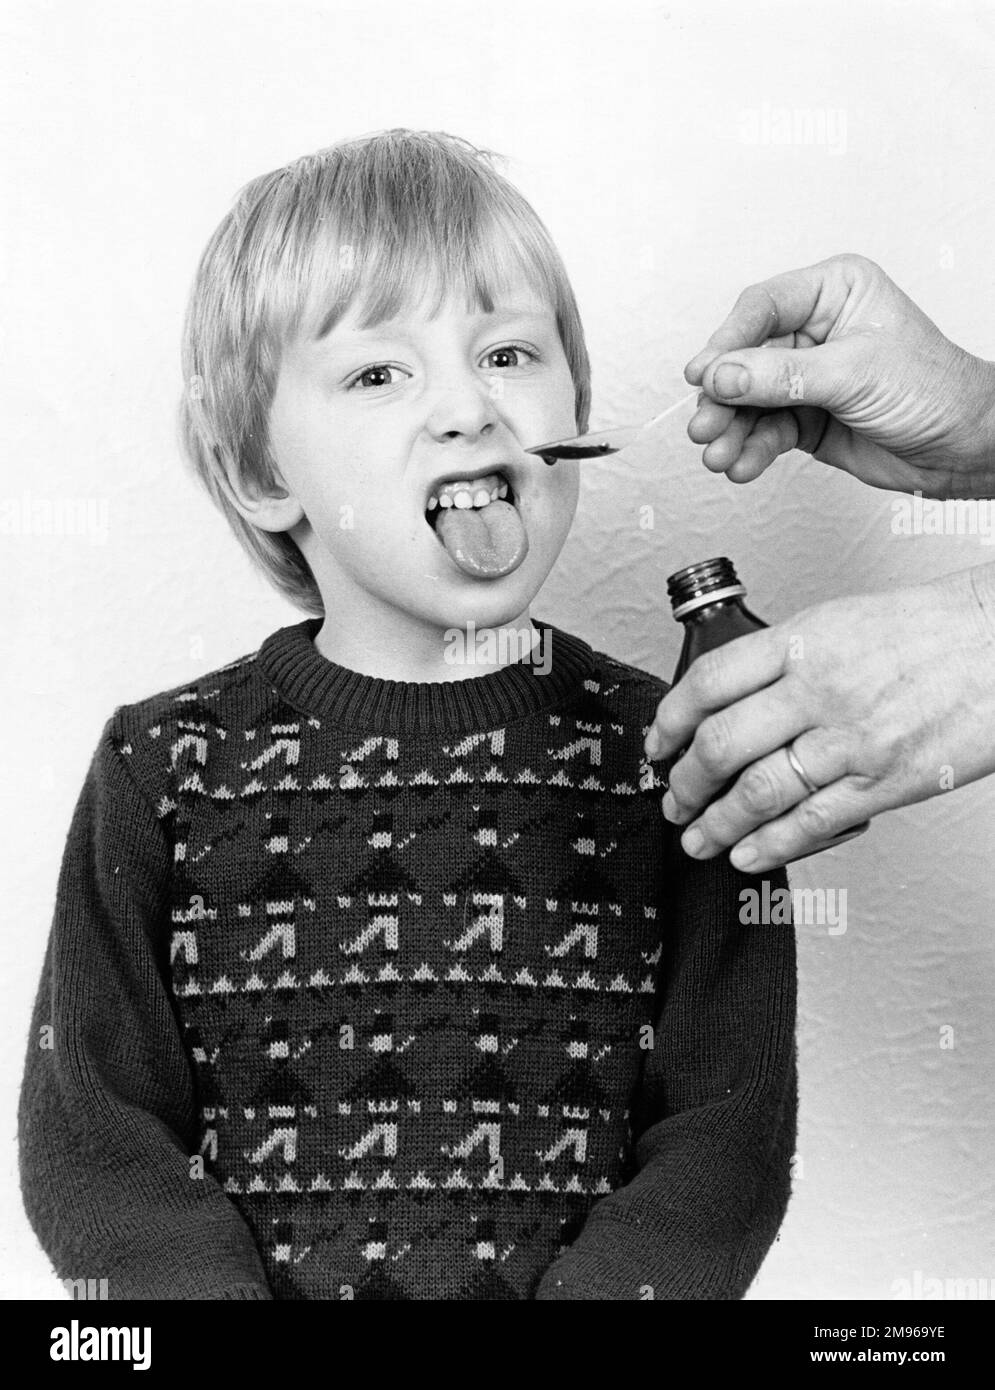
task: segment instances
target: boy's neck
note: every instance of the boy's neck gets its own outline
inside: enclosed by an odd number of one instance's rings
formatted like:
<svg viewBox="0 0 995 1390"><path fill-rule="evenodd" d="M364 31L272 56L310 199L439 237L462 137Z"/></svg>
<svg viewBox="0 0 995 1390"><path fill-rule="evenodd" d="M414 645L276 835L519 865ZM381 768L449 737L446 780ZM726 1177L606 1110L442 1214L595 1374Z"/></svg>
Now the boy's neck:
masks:
<svg viewBox="0 0 995 1390"><path fill-rule="evenodd" d="M349 670L378 679L412 682L440 682L473 678L526 659L542 635L533 625L528 607L515 619L486 629L471 623L442 629L398 613L395 621L384 621L382 613L377 613L377 621L358 620L354 615L345 621L332 611L314 637L314 646L321 656Z"/></svg>

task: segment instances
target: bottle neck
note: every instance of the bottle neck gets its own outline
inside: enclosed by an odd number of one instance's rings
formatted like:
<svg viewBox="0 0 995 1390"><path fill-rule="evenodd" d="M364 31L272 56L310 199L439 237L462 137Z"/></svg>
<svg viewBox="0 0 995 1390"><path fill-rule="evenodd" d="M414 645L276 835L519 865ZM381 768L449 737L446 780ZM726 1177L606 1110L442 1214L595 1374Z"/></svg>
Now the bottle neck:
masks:
<svg viewBox="0 0 995 1390"><path fill-rule="evenodd" d="M722 603L726 601L739 600L745 597L746 591L742 584L734 583L708 592L699 594L682 602L673 608L673 618L685 622L690 616L704 608Z"/></svg>

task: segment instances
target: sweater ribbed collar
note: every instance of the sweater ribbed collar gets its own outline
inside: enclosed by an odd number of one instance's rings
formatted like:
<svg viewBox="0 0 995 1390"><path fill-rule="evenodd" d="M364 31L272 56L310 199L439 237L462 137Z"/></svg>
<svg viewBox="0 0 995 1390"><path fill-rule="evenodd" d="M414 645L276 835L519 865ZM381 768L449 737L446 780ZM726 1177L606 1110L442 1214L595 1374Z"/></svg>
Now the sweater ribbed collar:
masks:
<svg viewBox="0 0 995 1390"><path fill-rule="evenodd" d="M366 731L425 734L455 733L489 729L557 705L580 692L583 682L595 668L594 653L588 643L554 626L532 619L542 642L529 657L470 678L435 682L411 682L377 678L354 671L324 657L313 644L323 620L318 616L277 630L264 641L256 657L262 673L284 699L300 712L315 715L338 727ZM544 671L545 659L551 651L550 670Z"/></svg>

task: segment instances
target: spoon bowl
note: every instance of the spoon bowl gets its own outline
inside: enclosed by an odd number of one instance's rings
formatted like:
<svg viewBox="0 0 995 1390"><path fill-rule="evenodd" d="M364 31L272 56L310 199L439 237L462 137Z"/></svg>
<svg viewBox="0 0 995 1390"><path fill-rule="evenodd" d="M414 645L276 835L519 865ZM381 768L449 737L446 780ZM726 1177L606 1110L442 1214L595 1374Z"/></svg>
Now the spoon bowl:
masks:
<svg viewBox="0 0 995 1390"><path fill-rule="evenodd" d="M525 451L541 456L548 463L554 463L558 460L577 460L604 457L617 453L630 444L643 432L643 425L611 428L545 444L531 448Z"/></svg>
<svg viewBox="0 0 995 1390"><path fill-rule="evenodd" d="M547 465L553 465L559 460L581 460L606 457L619 452L634 442L649 428L697 396L699 392L695 391L681 399L644 424L633 426L614 426L566 439L558 440L530 448L526 452L540 456Z"/></svg>

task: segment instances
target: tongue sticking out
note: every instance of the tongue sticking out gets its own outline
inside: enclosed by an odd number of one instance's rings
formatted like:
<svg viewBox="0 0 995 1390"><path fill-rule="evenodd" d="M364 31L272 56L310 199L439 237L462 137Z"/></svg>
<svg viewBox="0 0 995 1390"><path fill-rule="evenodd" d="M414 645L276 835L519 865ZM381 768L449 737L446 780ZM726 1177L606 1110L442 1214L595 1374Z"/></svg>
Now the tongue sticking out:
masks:
<svg viewBox="0 0 995 1390"><path fill-rule="evenodd" d="M530 544L517 507L498 499L479 509L453 507L440 509L435 529L450 558L464 572L473 577L499 577L516 569L526 557Z"/></svg>

